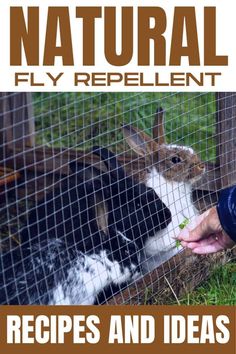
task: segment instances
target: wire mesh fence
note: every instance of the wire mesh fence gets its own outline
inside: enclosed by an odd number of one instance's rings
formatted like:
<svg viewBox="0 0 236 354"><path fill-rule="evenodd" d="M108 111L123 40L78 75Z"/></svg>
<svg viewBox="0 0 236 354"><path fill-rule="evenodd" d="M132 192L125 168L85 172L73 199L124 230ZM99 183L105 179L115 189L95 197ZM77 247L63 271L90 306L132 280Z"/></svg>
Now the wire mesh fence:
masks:
<svg viewBox="0 0 236 354"><path fill-rule="evenodd" d="M232 257L232 251L207 257L194 256L185 251L173 238L186 223L199 213L216 204L220 189L235 182L236 162L235 135L236 93L32 93L0 93L0 208L1 266L0 278L1 288L0 303L25 304L160 303L165 303L169 297L188 291L207 277L215 265Z"/></svg>

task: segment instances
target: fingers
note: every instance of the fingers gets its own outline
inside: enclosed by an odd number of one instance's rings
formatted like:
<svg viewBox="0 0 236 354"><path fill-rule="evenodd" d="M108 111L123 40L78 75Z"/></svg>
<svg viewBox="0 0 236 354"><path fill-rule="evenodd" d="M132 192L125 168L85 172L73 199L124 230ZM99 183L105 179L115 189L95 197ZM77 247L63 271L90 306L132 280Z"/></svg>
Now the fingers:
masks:
<svg viewBox="0 0 236 354"><path fill-rule="evenodd" d="M201 215L197 217L179 234L178 238L180 241L193 242L201 240L210 237L210 235L222 232L222 228L219 221L218 214L215 207L213 207Z"/></svg>
<svg viewBox="0 0 236 354"><path fill-rule="evenodd" d="M192 220L184 229L180 231L179 235L174 237L173 238L181 240L189 239L189 235L192 230L201 222L203 218L203 214L201 215L196 217L192 219Z"/></svg>
<svg viewBox="0 0 236 354"><path fill-rule="evenodd" d="M207 235L208 225L206 221L206 220L209 214L209 210L207 211L201 215L193 219L193 221L186 227L181 231L177 238L181 241L189 241L187 242L197 241L203 238L206 233Z"/></svg>
<svg viewBox="0 0 236 354"><path fill-rule="evenodd" d="M220 251L224 250L223 249L221 245L218 243L216 242L207 246L198 246L193 249L192 250L193 253L198 254L207 254L214 253Z"/></svg>
<svg viewBox="0 0 236 354"><path fill-rule="evenodd" d="M205 247L209 245L213 244L217 241L216 240L214 236L211 236L205 239L200 240L196 242L186 242L182 241L181 243L183 247L183 243L185 244L184 247L186 247L192 249L193 249L199 246L200 247Z"/></svg>
<svg viewBox="0 0 236 354"><path fill-rule="evenodd" d="M225 248L224 244L225 243L221 242L222 236L223 235L212 235L208 237L208 238L200 240L196 242L188 242L182 241L181 244L182 246L192 250L193 253L200 254L204 254L213 253L224 250Z"/></svg>

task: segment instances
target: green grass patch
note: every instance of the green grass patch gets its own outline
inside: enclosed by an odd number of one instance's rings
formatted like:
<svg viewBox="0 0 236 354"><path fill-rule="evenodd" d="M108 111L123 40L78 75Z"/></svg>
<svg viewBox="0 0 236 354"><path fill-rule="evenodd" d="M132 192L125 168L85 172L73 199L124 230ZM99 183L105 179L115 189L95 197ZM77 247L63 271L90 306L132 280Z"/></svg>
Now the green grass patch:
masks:
<svg viewBox="0 0 236 354"><path fill-rule="evenodd" d="M179 300L180 304L185 305L236 305L236 261L216 268L209 279L203 283L192 292L185 297Z"/></svg>
<svg viewBox="0 0 236 354"><path fill-rule="evenodd" d="M119 152L124 151L125 147L120 125L126 123L130 123L151 135L154 117L156 109L161 106L165 109L165 127L168 142L191 146L200 154L203 160L215 160L215 113L216 109L214 93L130 93L110 92L108 93L33 93L37 143L41 145L60 147L68 147L80 149L86 149L95 144L113 147Z"/></svg>

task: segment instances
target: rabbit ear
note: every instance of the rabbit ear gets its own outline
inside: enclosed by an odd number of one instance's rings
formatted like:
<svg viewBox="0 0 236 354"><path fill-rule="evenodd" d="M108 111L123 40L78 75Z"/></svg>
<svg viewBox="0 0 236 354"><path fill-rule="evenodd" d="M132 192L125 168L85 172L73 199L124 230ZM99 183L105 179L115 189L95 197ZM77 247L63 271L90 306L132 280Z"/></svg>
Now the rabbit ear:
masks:
<svg viewBox="0 0 236 354"><path fill-rule="evenodd" d="M81 161L72 160L69 164L70 168L70 169L74 174L81 173L86 171L86 173L90 173L91 172L91 168L89 164L84 163Z"/></svg>
<svg viewBox="0 0 236 354"><path fill-rule="evenodd" d="M165 139L164 120L164 111L161 107L157 109L154 120L153 133L153 138L157 144L165 144Z"/></svg>
<svg viewBox="0 0 236 354"><path fill-rule="evenodd" d="M74 160L70 162L69 165L72 172L75 173L78 171L79 167L77 161Z"/></svg>
<svg viewBox="0 0 236 354"><path fill-rule="evenodd" d="M99 194L96 194L95 199L95 212L97 224L99 229L103 231L106 234L108 234L108 211L107 204Z"/></svg>
<svg viewBox="0 0 236 354"><path fill-rule="evenodd" d="M143 157L144 157L158 150L159 146L150 136L136 128L135 128L131 125L123 125L122 128L124 135L126 141L131 148L133 150L139 155Z"/></svg>
<svg viewBox="0 0 236 354"><path fill-rule="evenodd" d="M85 182L84 185L85 191L89 201L89 206L90 204L95 212L95 213L94 217L97 224L98 229L102 230L107 236L108 232L108 209L106 201L110 196L110 194L107 187L103 185L103 181L99 178L95 178L93 179Z"/></svg>
<svg viewBox="0 0 236 354"><path fill-rule="evenodd" d="M92 149L93 154L95 154L102 158L108 170L108 172L111 176L112 177L119 180L123 180L126 177L125 172L123 168L118 161L116 156L109 150L105 148L97 146L94 146Z"/></svg>
<svg viewBox="0 0 236 354"><path fill-rule="evenodd" d="M73 161L71 162L70 163L70 168L73 173L74 174L75 174L79 181L83 182L84 181L88 181L98 177L101 173L101 171L95 167L82 162Z"/></svg>

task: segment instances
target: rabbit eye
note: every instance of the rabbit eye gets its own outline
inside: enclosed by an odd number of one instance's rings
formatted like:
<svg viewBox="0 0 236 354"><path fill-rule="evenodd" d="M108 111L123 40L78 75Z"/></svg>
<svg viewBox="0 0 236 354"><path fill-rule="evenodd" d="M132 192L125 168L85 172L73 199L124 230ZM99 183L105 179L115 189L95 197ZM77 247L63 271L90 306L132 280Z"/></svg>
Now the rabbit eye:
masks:
<svg viewBox="0 0 236 354"><path fill-rule="evenodd" d="M171 158L172 163L175 164L180 163L182 161L180 157L176 156L175 156Z"/></svg>
<svg viewBox="0 0 236 354"><path fill-rule="evenodd" d="M137 202L136 205L138 207L140 207L141 206L139 202Z"/></svg>

